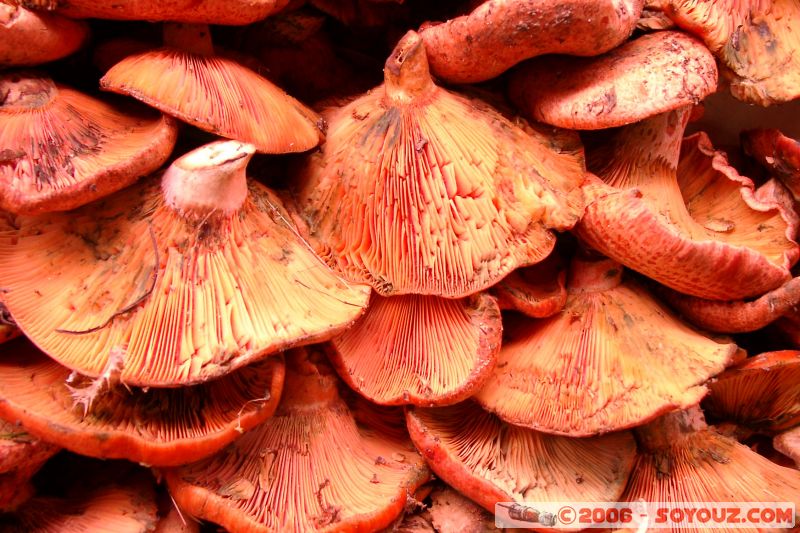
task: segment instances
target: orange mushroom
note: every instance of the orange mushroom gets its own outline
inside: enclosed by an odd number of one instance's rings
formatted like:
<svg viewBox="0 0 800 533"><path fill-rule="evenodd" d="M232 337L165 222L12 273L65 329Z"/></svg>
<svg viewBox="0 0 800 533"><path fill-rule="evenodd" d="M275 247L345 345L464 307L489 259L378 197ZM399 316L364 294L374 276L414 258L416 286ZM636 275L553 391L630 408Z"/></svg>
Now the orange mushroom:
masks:
<svg viewBox="0 0 800 533"><path fill-rule="evenodd" d="M344 282L316 257L301 239L279 199L267 187L246 178L245 168L255 148L235 141L222 141L209 144L176 159L160 180L150 179L132 188L68 214L54 214L0 221L0 276L5 290L0 296L20 328L45 352L67 367L92 377L116 371L121 382L139 386L172 386L199 383L222 375L292 345L323 341L341 332L360 316L369 298L369 288Z"/></svg>
<svg viewBox="0 0 800 533"><path fill-rule="evenodd" d="M632 502L791 502L796 506L800 504L800 471L779 466L734 440L719 433L706 425L702 412L697 407L671 413L635 430L640 451L621 501ZM684 527L677 526L663 531L687 531ZM708 531L727 531L720 528L709 528ZM795 525L800 525L799 518Z"/></svg>
<svg viewBox="0 0 800 533"><path fill-rule="evenodd" d="M281 10L288 4L290 0L227 0L223 3L216 0L116 0L112 2L89 0L9 0L13 4L21 4L32 9L54 10L71 18L92 18L122 20L171 21L191 23L204 23L224 25L245 25L255 22Z"/></svg>
<svg viewBox="0 0 800 533"><path fill-rule="evenodd" d="M800 66L796 51L800 45L800 7L795 0L749 0L745 1L725 0L698 2L694 0L655 0L652 7L660 8L681 27L701 37L720 60L723 75L730 80L730 92L740 100L765 106L794 99L800 96L800 78L797 74Z"/></svg>
<svg viewBox="0 0 800 533"><path fill-rule="evenodd" d="M594 130L626 125L685 105L697 103L717 88L717 69L714 58L701 42L681 32L663 31L644 35L595 58L573 58L562 56L548 56L527 62L518 69L511 78L509 89L510 97L523 114L535 120L565 128Z"/></svg>
<svg viewBox="0 0 800 533"><path fill-rule="evenodd" d="M85 384L70 374L69 370L48 358L28 343L18 342L8 348L13 352L0 359L0 418L15 421L32 434L79 454L101 458L119 458L154 466L173 466L198 460L214 453L231 442L243 432L270 417L277 407L283 385L284 367L282 357L273 357L243 368L224 377L195 387L170 389L128 389L110 386L103 391L96 391L91 403L83 398Z"/></svg>
<svg viewBox="0 0 800 533"><path fill-rule="evenodd" d="M534 318L544 318L557 313L562 310L567 300L566 281L566 272L561 258L558 253L553 253L541 262L531 266L515 270L492 288L492 292L496 295L500 308L504 310L515 310Z"/></svg>
<svg viewBox="0 0 800 533"><path fill-rule="evenodd" d="M36 438L17 425L4 420L0 420L0 513L12 511L22 504L33 495L34 489L28 481L50 457L59 451L59 447Z"/></svg>
<svg viewBox="0 0 800 533"><path fill-rule="evenodd" d="M714 150L707 136L701 133L681 140L690 109L685 108L659 115L622 129L606 144L590 153L590 169L602 178L586 188L590 202L576 231L587 244L628 267L678 291L707 299L728 300L758 296L790 280L789 268L798 260L800 249L794 241L796 217L789 217L778 202L759 200L751 180L738 174L728 163L724 154Z"/></svg>
<svg viewBox="0 0 800 533"><path fill-rule="evenodd" d="M210 133L252 144L261 152L268 153L302 152L313 148L321 141L323 124L318 116L304 105L255 72L236 61L214 53L208 26L168 24L165 28L166 48L146 51L129 56L112 67L99 82L102 89L129 95L181 120Z"/></svg>
<svg viewBox="0 0 800 533"><path fill-rule="evenodd" d="M730 368L709 385L711 392L704 402L704 406L709 412L722 419L732 421L758 431L770 434L788 429L800 423L800 351L780 351L763 353L748 359Z"/></svg>
<svg viewBox="0 0 800 533"><path fill-rule="evenodd" d="M320 353L312 349L287 352L286 389L276 416L244 435L220 453L202 461L164 472L171 495L184 513L217 523L232 532L327 531L375 531L390 524L402 511L407 499L430 476L424 462L407 440L401 418L385 412L363 413L376 408L362 402L356 410L343 401L336 389L340 384Z"/></svg>
<svg viewBox="0 0 800 533"><path fill-rule="evenodd" d="M786 314L795 311L800 303L800 278L795 277L779 287L755 299L730 301L713 301L683 294L665 287L659 287L658 292L667 302L685 318L697 326L706 330L727 333L739 333L756 331L766 326Z"/></svg>
<svg viewBox="0 0 800 533"><path fill-rule="evenodd" d="M0 209L21 213L34 213L75 208L128 186L140 177L158 168L169 156L176 141L177 131L176 123L171 119L140 106L110 104L56 83L40 73L4 72L0 77Z"/></svg>
<svg viewBox="0 0 800 533"><path fill-rule="evenodd" d="M612 49L627 39L633 30L643 8L643 0L574 0L555 2L504 0L488 0L481 3L470 13L439 24L426 24L419 30L429 54L432 72L438 77L452 83L474 83L495 77L522 60L544 54L565 54L585 56L597 55Z"/></svg>
<svg viewBox="0 0 800 533"><path fill-rule="evenodd" d="M407 408L407 422L412 441L423 454L436 475L463 494L494 514L497 502L616 501L623 492L635 455L635 443L631 432L620 432L598 437L580 439L549 435L504 423L472 402L468 401L453 406L434 408Z"/></svg>
<svg viewBox="0 0 800 533"><path fill-rule="evenodd" d="M385 64L385 84L340 108L323 111L330 128L321 152L310 157L297 186L298 205L321 255L349 279L370 283L381 296L420 294L460 298L489 287L517 267L538 262L548 255L556 242L550 229L563 230L573 227L581 213L583 202L580 186L585 176L578 137L563 131L523 129L482 102L450 93L434 84L427 67L425 47L416 32L407 33Z"/></svg>
<svg viewBox="0 0 800 533"><path fill-rule="evenodd" d="M56 15L28 10L23 7L0 3L0 65L32 66L56 60L71 54L80 48L88 34L88 26L84 23ZM36 46L30 46L33 41Z"/></svg>
<svg viewBox="0 0 800 533"><path fill-rule="evenodd" d="M157 523L157 511L152 483L137 478L136 481L105 486L87 490L83 489L67 497L38 496L30 500L13 514L0 515L0 530L15 532L60 533L141 533L153 530Z"/></svg>
<svg viewBox="0 0 800 533"><path fill-rule="evenodd" d="M745 152L754 158L784 184L792 194L796 203L800 200L800 141L787 136L777 129L756 129L742 132L742 144Z"/></svg>
<svg viewBox="0 0 800 533"><path fill-rule="evenodd" d="M793 460L799 469L800 467L800 427L795 427L795 428L776 435L773 440L773 445L776 450Z"/></svg>
<svg viewBox="0 0 800 533"><path fill-rule="evenodd" d="M447 405L470 397L481 387L493 369L500 346L502 327L500 311L494 298L483 292L470 297L458 300L429 296L410 295L389 297L374 295L366 314L351 328L331 341L330 360L345 382L362 395L379 404Z"/></svg>
<svg viewBox="0 0 800 533"><path fill-rule="evenodd" d="M562 312L545 320L536 320L510 315L506 317L504 341L494 372L474 398L485 408L509 423L559 435L586 436L620 430L641 424L675 408L695 405L707 392L704 383L731 363L738 349L732 342L707 338L681 322L638 283L623 279L623 268L613 260L575 258L570 269L567 304Z"/></svg>

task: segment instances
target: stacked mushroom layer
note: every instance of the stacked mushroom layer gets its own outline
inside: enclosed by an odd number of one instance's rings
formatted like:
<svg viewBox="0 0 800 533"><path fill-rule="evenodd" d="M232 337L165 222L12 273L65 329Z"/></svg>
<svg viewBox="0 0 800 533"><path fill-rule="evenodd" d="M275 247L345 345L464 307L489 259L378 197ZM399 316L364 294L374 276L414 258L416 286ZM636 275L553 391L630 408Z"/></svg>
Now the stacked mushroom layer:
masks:
<svg viewBox="0 0 800 533"><path fill-rule="evenodd" d="M800 117L798 72L800 13L794 0L701 3L681 0L611 0L442 2L365 0L154 1L0 0L0 152L0 529L58 531L197 531L203 521L233 532L393 531L458 533L512 528L578 530L547 509L558 502L786 502L800 507L800 283L796 264L800 256ZM800 517L770 523L773 530L799 527ZM604 525L642 530L649 526L637 520ZM777 112L749 106L739 115L736 98Z"/></svg>

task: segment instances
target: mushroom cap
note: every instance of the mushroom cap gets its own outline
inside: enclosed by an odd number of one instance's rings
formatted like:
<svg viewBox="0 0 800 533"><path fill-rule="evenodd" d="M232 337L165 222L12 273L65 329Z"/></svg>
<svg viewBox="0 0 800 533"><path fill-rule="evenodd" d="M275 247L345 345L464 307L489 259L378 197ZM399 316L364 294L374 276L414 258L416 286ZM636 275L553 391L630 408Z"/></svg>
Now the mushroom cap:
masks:
<svg viewBox="0 0 800 533"><path fill-rule="evenodd" d="M504 310L515 310L533 318L544 318L557 313L562 310L567 300L566 279L566 270L559 254L553 253L543 261L534 265L515 270L492 288L492 292L497 298L500 308Z"/></svg>
<svg viewBox="0 0 800 533"><path fill-rule="evenodd" d="M603 129L634 123L653 115L698 102L717 89L717 69L714 57L700 41L681 32L664 31L644 35L595 58L573 58L562 56L547 56L525 63L512 76L509 87L510 97L526 116L538 121L565 128L587 130Z"/></svg>
<svg viewBox="0 0 800 533"><path fill-rule="evenodd" d="M56 60L71 54L81 47L88 34L88 27L85 23L52 14L34 12L23 7L0 3L0 65L31 66ZM35 40L36 46L30 46Z"/></svg>
<svg viewBox="0 0 800 533"><path fill-rule="evenodd" d="M247 433L217 455L193 464L164 471L170 494L183 512L214 522L233 531L265 532L270 531L374 531L386 526L402 512L408 498L430 476L425 463L413 449L402 425L402 418L387 411L363 414L364 409L379 409L363 402L356 408L345 403L336 390L340 383L320 352L296 350L287 353L286 385L283 399L275 416Z"/></svg>
<svg viewBox="0 0 800 533"><path fill-rule="evenodd" d="M173 120L137 104L111 104L56 83L42 74L17 72L0 73L0 144L3 148L0 154L0 209L26 214L72 209L119 190L158 168L170 155L177 136L177 125Z"/></svg>
<svg viewBox="0 0 800 533"><path fill-rule="evenodd" d="M773 445L776 450L790 458L794 461L796 465L800 468L800 426L776 435L773 440Z"/></svg>
<svg viewBox="0 0 800 533"><path fill-rule="evenodd" d="M432 72L439 78L451 83L473 83L494 78L520 61L543 54L563 54L589 56L600 54L612 49L626 40L634 29L643 7L643 0L571 0L547 3L535 0L489 0L480 3L471 13L437 24L426 24L419 30L429 54Z"/></svg>
<svg viewBox="0 0 800 533"><path fill-rule="evenodd" d="M668 414L638 429L639 453L624 494L620 500L631 502L642 500L646 502L742 502L759 501L800 503L800 471L779 466L739 443L706 426L699 409ZM663 531L687 531L681 527ZM721 532L725 529L710 529ZM753 528L748 531L762 531Z"/></svg>
<svg viewBox="0 0 800 533"><path fill-rule="evenodd" d="M795 277L779 287L753 300L720 301L708 300L683 294L663 286L657 289L660 296L683 317L698 327L710 331L726 333L741 333L759 330L786 314L791 312L800 305L800 277Z"/></svg>
<svg viewBox="0 0 800 533"><path fill-rule="evenodd" d="M559 435L586 436L634 427L676 408L694 405L706 394L705 381L723 370L734 358L737 348L732 342L707 338L681 322L639 284L631 280L622 281L622 267L611 259L591 260L575 259L570 272L569 293L564 311L543 321L518 316L506 316L504 341L493 373L474 398L484 407L509 423Z"/></svg>
<svg viewBox="0 0 800 533"><path fill-rule="evenodd" d="M131 96L196 127L222 137L235 139L255 145L259 152L270 153L302 152L317 146L324 136L320 130L322 124L318 115L269 81L236 61L220 56L207 56L175 49L165 48L146 51L127 57L110 69L99 82L102 89Z"/></svg>
<svg viewBox="0 0 800 533"><path fill-rule="evenodd" d="M437 476L460 492L491 512L495 512L495 503L504 502L616 501L623 491L635 456L635 443L631 432L620 432L598 437L579 439L550 435L507 424L470 401L451 406L432 408L407 408L406 417L411 438Z"/></svg>
<svg viewBox="0 0 800 533"><path fill-rule="evenodd" d="M709 48L719 59L722 75L730 81L730 91L736 98L750 103L765 106L794 99L800 96L800 60L795 52L800 46L800 7L795 0L720 0L700 2L693 0L660 0L655 3L680 27L701 37Z"/></svg>
<svg viewBox="0 0 800 533"><path fill-rule="evenodd" d="M791 276L789 269L797 260L800 250L794 241L796 217L789 216L779 202L759 200L751 180L738 174L728 163L724 154L714 150L707 136L702 132L686 138L681 145L681 138L688 114L688 107L656 116L620 130L609 144L590 153L590 169L603 178L586 187L589 200L584 217L576 228L579 235L587 244L628 267L678 291L707 299L730 300L760 295L785 283Z"/></svg>
<svg viewBox="0 0 800 533"><path fill-rule="evenodd" d="M494 298L484 292L464 299L446 299L434 296L409 295L388 297L374 295L366 313L356 324L331 342L330 359L344 381L354 389L375 403L392 405L407 404L430 406L452 404L472 396L482 385L493 369L500 346L502 327L500 311Z"/></svg>
<svg viewBox="0 0 800 533"><path fill-rule="evenodd" d="M760 164L766 168L788 188L796 201L800 201L800 141L787 136L777 129L754 129L742 132L741 136L743 147L746 153L756 159Z"/></svg>
<svg viewBox="0 0 800 533"><path fill-rule="evenodd" d="M143 533L156 528L157 518L157 508L152 483L137 479L136 481L96 488L90 491L82 490L67 498L48 497L42 496L32 498L14 513L0 516L0 528L4 531L35 531L39 533L78 533L91 531L93 533Z"/></svg>
<svg viewBox="0 0 800 533"><path fill-rule="evenodd" d="M218 0L117 0L111 2L88 0L11 0L11 3L21 3L31 8L52 9L72 18L90 18L122 20L170 21L192 23L202 23L224 25L244 25L253 23L281 10L288 4L290 0L226 0L222 3Z"/></svg>
<svg viewBox="0 0 800 533"><path fill-rule="evenodd" d="M770 8L773 0L719 0L700 2L693 0L646 0L646 7L652 10L661 10L681 28L702 38L711 51L717 53L727 44L740 38L735 36L752 16L764 15Z"/></svg>
<svg viewBox="0 0 800 533"><path fill-rule="evenodd" d="M118 352L119 378L123 383L140 386L174 386L198 383L217 377L290 346L328 340L358 319L369 299L369 287L349 284L333 273L302 241L281 202L267 187L245 178L245 168L254 148L234 141L212 143L178 158L164 174L161 182L154 178L73 212L0 220L0 276L7 291L0 296L19 326L38 347L65 366L91 377L107 372L113 354Z"/></svg>
<svg viewBox="0 0 800 533"><path fill-rule="evenodd" d="M70 371L44 355L28 343L17 342L12 354L0 359L0 417L18 422L30 433L81 455L103 458L119 458L154 466L173 466L198 460L218 451L246 431L270 417L277 407L283 385L284 367L282 357L272 357L245 367L214 381L195 386L170 389L127 389L118 386L102 392L85 412L77 406L72 391L79 386L75 379L70 379Z"/></svg>
<svg viewBox="0 0 800 533"><path fill-rule="evenodd" d="M585 177L580 144L576 135L564 131L523 129L483 102L451 93L433 84L427 68L425 49L418 35L410 31L399 43L385 65L385 84L341 107L322 112L330 127L322 150L309 158L297 185L298 205L321 255L349 279L367 282L381 295L422 294L457 298L468 296L495 283L518 266L536 263L551 253L555 239L550 229L564 230L572 227L582 212L583 198L579 187Z"/></svg>
<svg viewBox="0 0 800 533"><path fill-rule="evenodd" d="M787 351L766 352L750 358L728 369L710 384L710 393L703 405L711 413L720 418L730 420L753 429L770 434L790 428L800 423L800 351L786 350Z"/></svg>
<svg viewBox="0 0 800 533"><path fill-rule="evenodd" d="M56 445L45 442L33 436L17 425L5 420L0 420L0 513L13 511L33 495L34 489L30 483L30 479L50 457L57 453L60 449Z"/></svg>
<svg viewBox="0 0 800 533"><path fill-rule="evenodd" d="M4 419L0 419L0 473L5 473L15 469L22 468L34 463L40 465L50 457L59 451L60 447L37 438L26 431L18 425Z"/></svg>

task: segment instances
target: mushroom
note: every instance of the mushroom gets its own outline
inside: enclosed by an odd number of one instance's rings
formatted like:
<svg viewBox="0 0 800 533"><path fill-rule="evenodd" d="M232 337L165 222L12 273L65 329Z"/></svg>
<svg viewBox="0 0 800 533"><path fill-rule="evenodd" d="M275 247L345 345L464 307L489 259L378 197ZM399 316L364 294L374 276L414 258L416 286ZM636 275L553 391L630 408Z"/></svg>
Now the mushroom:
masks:
<svg viewBox="0 0 800 533"><path fill-rule="evenodd" d="M634 28L643 8L643 0L574 0L555 2L543 2L535 0L488 0L481 3L470 13L442 23L428 23L422 26L420 33L428 52L433 74L449 83L473 83L494 78L522 60L545 54L565 54L587 56L601 54L619 45L629 37Z"/></svg>
<svg viewBox="0 0 800 533"><path fill-rule="evenodd" d="M742 144L746 153L754 158L763 166L769 170L771 174L780 180L791 193L796 203L800 201L800 141L787 136L777 129L755 129L742 132Z"/></svg>
<svg viewBox="0 0 800 533"><path fill-rule="evenodd" d="M665 287L658 287L658 292L672 307L693 324L706 330L727 333L739 333L756 331L766 326L786 314L795 311L800 303L800 278L795 277L779 287L755 299L749 300L723 301L708 300L683 294Z"/></svg>
<svg viewBox="0 0 800 533"><path fill-rule="evenodd" d="M311 155L300 176L296 193L300 214L309 222L310 237L323 257L351 280L370 283L381 296L420 294L460 298L489 287L517 267L538 262L550 253L556 240L550 229L563 230L573 227L581 213L583 202L580 186L585 176L578 137L561 131L522 129L482 102L451 93L435 85L428 71L425 48L418 34L410 32L403 37L385 64L385 84L342 107L322 112L329 125L328 135L320 153Z"/></svg>
<svg viewBox="0 0 800 533"><path fill-rule="evenodd" d="M800 5L794 0L749 0L744 2L731 0L700 2L692 0L656 0L651 7L659 7L682 28L701 37L709 48L719 58L723 76L730 80L730 91L737 98L746 102L765 106L791 100L800 96L800 79L797 74L800 64L796 51L800 45Z"/></svg>
<svg viewBox="0 0 800 533"><path fill-rule="evenodd" d="M131 188L73 212L0 220L0 276L5 290L0 296L19 326L42 350L65 366L92 378L114 369L123 383L139 386L173 386L195 384L217 377L290 346L328 340L358 319L368 301L369 288L343 281L312 253L274 192L245 176L245 167L256 149L236 141L220 141L203 146L177 159L161 177L146 180Z"/></svg>
<svg viewBox="0 0 800 533"><path fill-rule="evenodd" d="M583 218L576 228L578 235L591 247L633 269L677 291L707 299L728 300L758 296L790 280L789 269L800 255L800 249L793 239L797 228L791 223L797 218L787 215L780 203L758 199L751 180L738 174L728 163L724 154L714 150L706 135L699 133L680 141L690 109L681 108L623 128L606 144L590 152L590 169L602 178L585 188L590 199Z"/></svg>
<svg viewBox="0 0 800 533"><path fill-rule="evenodd" d="M0 209L26 214L73 209L128 186L142 176L155 170L168 158L176 141L177 125L172 119L138 105L111 104L54 82L43 74L13 71L0 73L0 197Z"/></svg>
<svg viewBox="0 0 800 533"><path fill-rule="evenodd" d="M32 9L54 10L71 18L90 18L126 20L169 21L192 23L204 23L224 25L243 25L253 23L281 10L288 4L290 0L227 0L221 3L217 0L117 0L110 2L87 0L8 0L13 4L21 4Z"/></svg>
<svg viewBox="0 0 800 533"><path fill-rule="evenodd" d="M19 6L0 3L0 65L31 66L49 62L68 56L80 48L88 36L88 27L85 23L52 14L35 12ZM36 46L30 46L33 41Z"/></svg>
<svg viewBox="0 0 800 533"><path fill-rule="evenodd" d="M169 389L127 389L117 386L96 392L90 406L87 401L81 405L82 383L65 368L38 351L29 343L16 342L11 354L0 359L0 418L16 422L31 434L79 454L101 458L119 458L154 466L172 466L195 461L217 452L244 432L270 417L277 407L283 385L284 369L282 357L272 357L243 368L216 380L198 386Z"/></svg>
<svg viewBox="0 0 800 533"><path fill-rule="evenodd" d="M322 138L322 123L315 113L260 75L236 61L214 53L209 28L203 25L167 24L165 28L166 48L141 52L125 58L110 69L99 82L102 89L131 96L183 121L210 133L252 144L261 152L269 153L303 152L316 146Z"/></svg>
<svg viewBox="0 0 800 533"><path fill-rule="evenodd" d="M697 406L689 409L668 414L636 430L639 452L627 486L621 500L629 502L725 502L791 502L795 505L800 504L800 472L779 466L734 440L719 433L706 425L702 412ZM686 531L681 527L675 526L667 531Z"/></svg>
<svg viewBox="0 0 800 533"><path fill-rule="evenodd" d="M664 31L644 35L622 45L599 57L587 58L573 58L562 56L547 56L524 63L512 76L509 87L510 97L526 117L565 128L592 130L609 128L633 123L654 115L698 102L717 88L717 69L714 58L701 42L681 32Z"/></svg>
<svg viewBox="0 0 800 533"><path fill-rule="evenodd" d="M515 270L492 288L501 309L506 310L515 310L533 318L544 318L555 314L562 310L567 300L566 279L566 272L559 254L553 253L540 263Z"/></svg>
<svg viewBox="0 0 800 533"><path fill-rule="evenodd" d="M4 420L0 420L0 513L13 511L33 495L34 490L29 480L49 458L60 450L56 445L38 439L17 425Z"/></svg>
<svg viewBox="0 0 800 533"><path fill-rule="evenodd" d="M493 369L500 346L502 328L500 311L494 298L486 293L479 293L470 297L458 300L429 296L410 295L387 297L374 295L366 314L351 328L331 341L330 360L345 383L375 403L392 405L407 404L430 406L456 403L474 394L482 385Z"/></svg>
<svg viewBox="0 0 800 533"><path fill-rule="evenodd" d="M207 459L164 472L170 494L183 512L218 524L232 532L303 531L374 531L386 526L402 512L407 500L429 477L427 467L408 441L400 418L362 402L357 408L347 404L338 393L339 382L319 351L312 348L288 351L285 394L275 416L245 434L226 449Z"/></svg>
<svg viewBox="0 0 800 533"><path fill-rule="evenodd" d="M91 532L96 533L141 533L153 530L157 523L155 496L152 483L140 479L133 481L105 486L88 490L84 488L67 497L38 496L33 498L12 514L0 515L0 528L4 531L19 531L49 533Z"/></svg>
<svg viewBox="0 0 800 533"><path fill-rule="evenodd" d="M792 429L776 435L773 440L773 445L776 450L790 458L794 461L798 468L800 468L800 427L796 427Z"/></svg>
<svg viewBox="0 0 800 533"><path fill-rule="evenodd" d="M448 484L492 513L499 502L517 502L616 501L623 492L635 455L635 444L631 432L619 432L599 437L580 439L549 435L504 423L494 415L484 411L471 400L453 406L432 408L407 407L406 416L410 435L418 450L423 453L434 473Z"/></svg>
<svg viewBox="0 0 800 533"><path fill-rule="evenodd" d="M704 402L705 409L714 415L725 420L730 420L754 430L770 434L788 429L800 423L800 351L786 350L785 351L767 352L748 359L730 368L709 385L711 392Z"/></svg>
<svg viewBox="0 0 800 533"><path fill-rule="evenodd" d="M682 323L638 283L630 279L623 280L623 267L610 259L575 257L569 273L567 304L563 311L543 321L508 314L504 323L505 335L495 370L475 397L478 403L508 423L558 435L587 436L634 427L676 408L694 405L708 392L704 383L731 363L737 352L737 346L728 340L708 338Z"/></svg>

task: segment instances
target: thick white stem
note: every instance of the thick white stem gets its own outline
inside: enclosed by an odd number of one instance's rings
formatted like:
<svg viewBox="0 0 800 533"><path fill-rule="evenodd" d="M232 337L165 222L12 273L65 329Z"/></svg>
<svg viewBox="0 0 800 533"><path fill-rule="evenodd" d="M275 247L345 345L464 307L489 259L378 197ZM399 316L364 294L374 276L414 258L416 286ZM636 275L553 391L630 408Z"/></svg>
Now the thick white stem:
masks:
<svg viewBox="0 0 800 533"><path fill-rule="evenodd" d="M173 162L163 175L162 188L166 203L181 214L203 217L214 214L227 215L241 208L247 196L246 166L255 152L255 147L249 144L231 140L213 142L186 154Z"/></svg>

